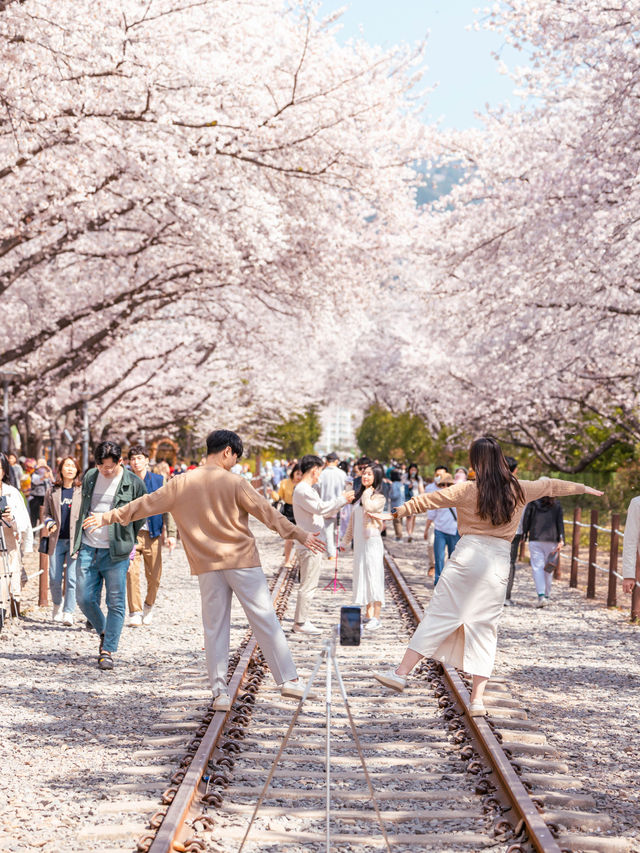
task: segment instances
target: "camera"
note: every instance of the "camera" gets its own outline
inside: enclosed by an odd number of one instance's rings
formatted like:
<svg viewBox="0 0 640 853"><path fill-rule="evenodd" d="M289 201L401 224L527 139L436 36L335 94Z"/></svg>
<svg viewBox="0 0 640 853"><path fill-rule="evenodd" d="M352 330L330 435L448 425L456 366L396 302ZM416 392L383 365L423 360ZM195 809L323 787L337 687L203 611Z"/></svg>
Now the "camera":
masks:
<svg viewBox="0 0 640 853"><path fill-rule="evenodd" d="M340 645L345 646L359 646L361 637L361 608L358 606L342 606L340 616Z"/></svg>
<svg viewBox="0 0 640 853"><path fill-rule="evenodd" d="M8 500L6 495L0 495L0 515L2 514L9 509L8 504Z"/></svg>

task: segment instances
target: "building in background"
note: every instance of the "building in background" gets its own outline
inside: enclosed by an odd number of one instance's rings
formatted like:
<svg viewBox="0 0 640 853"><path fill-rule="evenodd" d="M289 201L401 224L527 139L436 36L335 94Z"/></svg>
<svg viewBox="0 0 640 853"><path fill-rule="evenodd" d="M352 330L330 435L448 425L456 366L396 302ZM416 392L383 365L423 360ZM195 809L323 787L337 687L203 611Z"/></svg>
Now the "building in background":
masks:
<svg viewBox="0 0 640 853"><path fill-rule="evenodd" d="M320 415L323 430L320 438L315 447L315 451L320 455L325 455L330 452L335 451L344 456L356 456L358 451L355 431L359 415L354 409L338 405L333 405L324 408Z"/></svg>

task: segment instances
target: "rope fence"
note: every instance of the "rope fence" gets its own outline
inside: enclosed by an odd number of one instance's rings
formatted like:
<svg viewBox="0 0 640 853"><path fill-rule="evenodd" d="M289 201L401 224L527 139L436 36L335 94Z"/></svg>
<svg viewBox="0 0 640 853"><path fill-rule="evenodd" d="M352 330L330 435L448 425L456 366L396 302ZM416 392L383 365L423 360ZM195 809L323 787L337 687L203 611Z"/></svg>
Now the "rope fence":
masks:
<svg viewBox="0 0 640 853"><path fill-rule="evenodd" d="M620 543L625 534L620 528L620 514L612 514L609 527L602 526L599 522L598 510L591 510L589 522L582 522L582 508L576 507L573 515L569 583L570 588L577 588L580 578L580 567L586 567L586 598L596 599L596 583L597 571L608 576L606 601L607 607L617 607L617 582L624 580L618 569L620 553ZM640 622L640 555L636 561L636 576L631 598L630 618L632 622ZM599 542L599 534L605 534L609 537L608 558L608 566L604 566L602 543ZM587 559L581 558L581 549L584 545L581 541L581 530L589 530ZM559 567L554 575L558 578L562 575ZM600 547L601 557L598 563L598 553Z"/></svg>

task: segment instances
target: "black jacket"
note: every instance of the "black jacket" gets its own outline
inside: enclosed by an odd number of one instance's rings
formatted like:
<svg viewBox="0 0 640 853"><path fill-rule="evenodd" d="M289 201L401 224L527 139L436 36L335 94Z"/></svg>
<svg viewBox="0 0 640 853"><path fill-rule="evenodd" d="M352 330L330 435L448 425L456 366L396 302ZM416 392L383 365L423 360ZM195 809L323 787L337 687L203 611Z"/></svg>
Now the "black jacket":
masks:
<svg viewBox="0 0 640 853"><path fill-rule="evenodd" d="M556 501L550 505L542 498L529 503L526 507L523 519L523 536L531 541L552 542L566 541L565 536L562 506Z"/></svg>

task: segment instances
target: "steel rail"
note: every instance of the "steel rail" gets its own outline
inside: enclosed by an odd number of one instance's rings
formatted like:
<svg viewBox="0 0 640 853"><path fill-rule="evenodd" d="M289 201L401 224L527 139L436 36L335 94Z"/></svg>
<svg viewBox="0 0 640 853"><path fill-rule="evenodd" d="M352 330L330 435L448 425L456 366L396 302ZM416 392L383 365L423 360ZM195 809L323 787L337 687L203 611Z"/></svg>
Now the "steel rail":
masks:
<svg viewBox="0 0 640 853"><path fill-rule="evenodd" d="M178 789L152 842L148 849L148 853L172 853L181 833L185 832L185 823L212 754L218 743L228 717L232 709L215 713ZM236 666L229 683L229 694L233 703L237 697L249 665L258 648L257 642L252 633L245 649ZM272 591L272 602L277 602L291 569L282 567Z"/></svg>
<svg viewBox="0 0 640 853"><path fill-rule="evenodd" d="M487 722L483 717L471 717L469 710L469 694L461 678L453 667L441 664L451 692L465 712L468 724L474 738L499 781L502 789L518 818L516 825L523 821L527 831L529 842L537 853L561 853L560 847L542 818ZM417 622L423 618L423 611L392 556L385 548L385 562L389 571L405 599Z"/></svg>

